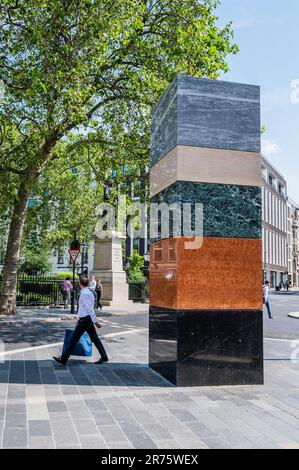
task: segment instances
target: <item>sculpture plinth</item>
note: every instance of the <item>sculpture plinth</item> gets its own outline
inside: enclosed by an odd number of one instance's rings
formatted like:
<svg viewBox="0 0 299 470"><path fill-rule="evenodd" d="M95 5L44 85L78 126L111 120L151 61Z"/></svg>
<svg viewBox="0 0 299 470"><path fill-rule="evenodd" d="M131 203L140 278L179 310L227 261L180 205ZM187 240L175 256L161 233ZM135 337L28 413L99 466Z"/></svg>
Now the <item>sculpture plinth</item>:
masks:
<svg viewBox="0 0 299 470"><path fill-rule="evenodd" d="M169 207L174 204L183 210L184 204L191 206L190 219L194 222L196 204L203 204L203 237L190 243L182 226L172 222L169 237L161 230L151 241L149 359L150 366L177 386L185 386L263 384L263 344L261 271L262 260L260 128L260 90L258 86L178 76L153 111L151 149L151 202Z"/></svg>
<svg viewBox="0 0 299 470"><path fill-rule="evenodd" d="M94 258L94 262L92 274L101 279L103 290L103 305L123 305L130 302L129 301L128 285L126 279L126 274L123 269L122 248L122 240L124 237L118 233L111 233L107 238L95 238Z"/></svg>

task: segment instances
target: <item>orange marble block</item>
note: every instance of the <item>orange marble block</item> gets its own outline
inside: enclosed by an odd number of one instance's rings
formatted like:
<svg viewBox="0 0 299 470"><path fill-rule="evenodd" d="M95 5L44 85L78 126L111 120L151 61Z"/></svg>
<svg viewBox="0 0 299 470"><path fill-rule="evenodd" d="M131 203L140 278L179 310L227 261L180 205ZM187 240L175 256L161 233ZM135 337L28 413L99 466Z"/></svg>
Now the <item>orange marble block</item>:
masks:
<svg viewBox="0 0 299 470"><path fill-rule="evenodd" d="M219 238L206 238L195 240L191 243L189 238L180 237L151 243L150 285L150 305L157 307L164 307L173 309L192 310L262 310L261 270L259 269L262 263L262 241L257 239Z"/></svg>

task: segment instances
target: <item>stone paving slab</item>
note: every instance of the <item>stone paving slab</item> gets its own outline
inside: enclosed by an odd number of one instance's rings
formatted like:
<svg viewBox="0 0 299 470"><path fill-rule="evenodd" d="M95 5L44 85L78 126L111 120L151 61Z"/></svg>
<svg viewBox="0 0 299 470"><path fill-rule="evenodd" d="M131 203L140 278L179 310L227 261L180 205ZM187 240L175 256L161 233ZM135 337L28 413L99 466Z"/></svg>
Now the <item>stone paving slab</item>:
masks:
<svg viewBox="0 0 299 470"><path fill-rule="evenodd" d="M147 367L147 332L140 328L136 332L128 334L120 331L119 336L106 337L105 345L112 358L107 365L94 365L95 356L89 360L72 358L65 369L52 362L51 356L59 353L59 346L7 354L0 364L0 448L93 448L104 449L157 448L161 449L252 448L299 448L299 367L293 343L288 341L265 340L265 386L176 388Z"/></svg>

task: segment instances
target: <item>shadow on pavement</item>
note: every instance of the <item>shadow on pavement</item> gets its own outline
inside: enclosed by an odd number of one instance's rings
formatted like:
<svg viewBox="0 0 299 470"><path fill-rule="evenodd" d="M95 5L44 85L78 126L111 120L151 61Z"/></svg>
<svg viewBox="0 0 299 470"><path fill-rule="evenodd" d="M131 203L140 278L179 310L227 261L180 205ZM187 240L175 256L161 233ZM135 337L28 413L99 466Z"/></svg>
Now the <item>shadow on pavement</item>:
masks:
<svg viewBox="0 0 299 470"><path fill-rule="evenodd" d="M158 375L144 363L110 363L102 365L97 365L92 362L88 362L78 359L70 359L66 368L61 366L50 359L42 360L19 360L17 359L0 363L0 383L21 384L41 384L45 385L50 384L78 386L114 386L125 387L129 386L142 387L173 387L173 385Z"/></svg>
<svg viewBox="0 0 299 470"><path fill-rule="evenodd" d="M65 328L74 328L74 322L68 322L66 321L54 323L50 323L43 321L32 321L27 323L21 322L2 322L1 324L0 339L4 339L7 350L19 349L17 348L28 346L37 346L59 342L63 341L64 337Z"/></svg>

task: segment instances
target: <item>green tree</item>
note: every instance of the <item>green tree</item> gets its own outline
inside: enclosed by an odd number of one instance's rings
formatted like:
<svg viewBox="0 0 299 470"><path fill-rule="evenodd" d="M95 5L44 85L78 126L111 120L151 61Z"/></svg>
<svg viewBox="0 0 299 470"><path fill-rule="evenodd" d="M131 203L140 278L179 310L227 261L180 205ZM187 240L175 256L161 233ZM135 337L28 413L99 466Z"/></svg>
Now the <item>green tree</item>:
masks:
<svg viewBox="0 0 299 470"><path fill-rule="evenodd" d="M48 273L51 269L51 264L48 259L49 253L45 252L41 252L35 251L30 250L30 251L24 253L20 268L21 268L21 272L28 274L43 274Z"/></svg>
<svg viewBox="0 0 299 470"><path fill-rule="evenodd" d="M128 258L128 278L129 282L145 282L146 279L143 272L142 273L142 269L144 266L144 260L143 256L139 255L138 251L134 250L132 255Z"/></svg>
<svg viewBox="0 0 299 470"><path fill-rule="evenodd" d="M236 46L231 44L232 33L231 26L218 27L215 12L218 0L107 0L2 0L0 8L0 78L4 81L6 92L5 100L1 110L0 120L4 123L3 145L0 149L0 171L13 174L13 198L5 259L0 306L0 313L11 314L16 313L15 300L17 272L30 195L40 182L49 164L60 158L61 145L67 146L70 154L74 148L81 149L96 143L117 161L126 149L115 140L116 131L120 131L132 143L129 130L133 128L147 129L149 118L149 108L158 98L178 72L200 77L217 78L221 70L227 71L226 55L236 52ZM137 133L139 147L144 147L148 140L141 133Z"/></svg>

